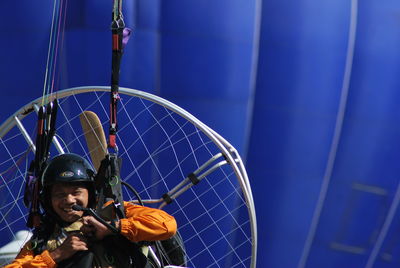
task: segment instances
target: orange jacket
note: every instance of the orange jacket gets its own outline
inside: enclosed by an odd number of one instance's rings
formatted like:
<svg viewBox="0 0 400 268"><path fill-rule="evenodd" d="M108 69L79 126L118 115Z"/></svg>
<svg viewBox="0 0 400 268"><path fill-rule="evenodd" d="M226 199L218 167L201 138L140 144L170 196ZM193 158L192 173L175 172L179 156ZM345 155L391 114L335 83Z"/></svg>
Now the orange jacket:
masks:
<svg viewBox="0 0 400 268"><path fill-rule="evenodd" d="M174 217L161 210L135 205L128 202L124 202L126 218L120 220L121 234L130 240L135 242L142 241L151 241L168 239L176 233L177 227ZM26 268L33 267L56 267L56 264L49 254L49 251L45 250L41 254L34 256L33 250L30 250L31 243L29 240L23 247L13 262L3 268L17 268L22 267Z"/></svg>

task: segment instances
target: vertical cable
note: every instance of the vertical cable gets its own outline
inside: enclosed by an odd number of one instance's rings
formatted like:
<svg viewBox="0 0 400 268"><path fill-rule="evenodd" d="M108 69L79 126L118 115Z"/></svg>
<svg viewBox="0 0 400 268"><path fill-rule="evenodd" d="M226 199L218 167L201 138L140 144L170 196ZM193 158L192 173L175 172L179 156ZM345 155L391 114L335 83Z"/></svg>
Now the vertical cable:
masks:
<svg viewBox="0 0 400 268"><path fill-rule="evenodd" d="M351 9L349 30L348 43L345 68L338 111L334 132L327 163L316 207L314 211L311 223L298 266L300 268L304 268L306 265L314 239L326 197L332 175L334 165L342 131L343 124L347 101L353 61L356 37L357 20L358 0L351 0Z"/></svg>
<svg viewBox="0 0 400 268"><path fill-rule="evenodd" d="M55 17L56 12L57 0L54 0L53 11L52 16L52 20L51 27L49 44L48 51L46 66L45 76L43 89L42 100L42 105L44 105L44 96L46 95L47 85L48 75L49 67L49 63L51 55L52 44L53 34L54 23Z"/></svg>
<svg viewBox="0 0 400 268"><path fill-rule="evenodd" d="M51 46L49 57L49 63L48 68L49 72L47 77L46 86L46 94L47 96L50 92L51 81L54 74L53 73L53 68L56 55L55 52L57 44L58 34L58 27L60 19L60 9L61 11L60 5L60 1L62 0L55 0L58 4L56 8L56 13L55 17L54 24L52 22L52 33L50 42Z"/></svg>
<svg viewBox="0 0 400 268"><path fill-rule="evenodd" d="M64 37L64 32L66 13L66 4L63 4L64 0L61 0L61 2L59 10L59 16L57 30L56 36L55 51L54 56L53 54L54 62L52 69L53 69L52 74L50 77L52 81L51 85L49 85L49 92L47 93L53 93L55 76L56 76L57 61L58 55L59 42L60 38L60 32L62 37L61 40L63 41ZM61 50L60 48L60 53L61 55L61 51L63 43L63 42L60 42ZM62 26L61 28L61 23L63 20Z"/></svg>
<svg viewBox="0 0 400 268"><path fill-rule="evenodd" d="M61 39L61 46L59 55L60 57L63 55L64 45L65 27L66 23L67 12L68 4L68 0L65 1L64 10L63 14L64 13L62 30ZM61 74L59 73L57 76L56 87L60 88L60 78ZM60 59L61 62L59 64L61 65L65 60L63 56L63 59ZM63 71L62 70L62 67L61 66L59 72ZM53 78L53 83L54 81L54 76ZM53 88L53 85L52 86Z"/></svg>

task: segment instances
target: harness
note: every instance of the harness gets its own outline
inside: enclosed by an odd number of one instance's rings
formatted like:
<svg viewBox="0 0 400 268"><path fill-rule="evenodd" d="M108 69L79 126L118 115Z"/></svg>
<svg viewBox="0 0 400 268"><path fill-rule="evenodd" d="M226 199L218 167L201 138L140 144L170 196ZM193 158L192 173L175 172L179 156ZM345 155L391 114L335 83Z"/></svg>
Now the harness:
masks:
<svg viewBox="0 0 400 268"><path fill-rule="evenodd" d="M94 242L89 251L84 251L78 252L72 257L58 264L58 267L67 268L74 267L85 268L89 268L93 267L97 268L101 267L130 268L146 268L147 260L145 256L141 254L140 250L136 244L132 243L119 234L115 236L109 236L102 240ZM68 233L75 232L80 232L80 227L82 226L82 222L78 221L71 225L63 228L58 228L55 233L47 242L47 249L51 250L59 246L63 241Z"/></svg>

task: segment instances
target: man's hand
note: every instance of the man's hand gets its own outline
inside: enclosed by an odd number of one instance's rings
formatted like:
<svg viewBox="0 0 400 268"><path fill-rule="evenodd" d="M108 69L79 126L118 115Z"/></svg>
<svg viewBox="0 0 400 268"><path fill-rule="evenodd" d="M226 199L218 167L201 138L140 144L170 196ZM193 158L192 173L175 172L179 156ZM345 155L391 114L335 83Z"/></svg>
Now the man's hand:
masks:
<svg viewBox="0 0 400 268"><path fill-rule="evenodd" d="M60 246L54 250L50 252L49 253L53 260L57 263L61 262L61 261L69 258L74 255L77 251L83 251L88 250L87 243L85 238L79 235L75 234L70 234Z"/></svg>
<svg viewBox="0 0 400 268"><path fill-rule="evenodd" d="M97 240L101 240L106 236L113 234L111 230L91 216L86 216L82 218L83 220L83 225L81 229L85 236L92 237L96 238ZM119 226L119 222L116 222L116 227L118 228Z"/></svg>

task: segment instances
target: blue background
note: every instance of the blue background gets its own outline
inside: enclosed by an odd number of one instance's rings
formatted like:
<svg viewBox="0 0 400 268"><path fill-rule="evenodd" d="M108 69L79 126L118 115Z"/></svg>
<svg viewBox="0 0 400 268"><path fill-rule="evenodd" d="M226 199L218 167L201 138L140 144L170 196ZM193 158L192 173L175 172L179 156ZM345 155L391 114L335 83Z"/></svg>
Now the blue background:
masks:
<svg viewBox="0 0 400 268"><path fill-rule="evenodd" d="M237 148L245 160L254 195L258 222L258 267L365 267L368 262L376 267L398 267L400 263L400 221L396 200L400 171L399 77L400 55L400 2L392 0L372 1L263 0L230 0L124 0L125 23L134 30L124 54L121 73L121 86L133 88L156 94L183 107L219 133ZM42 95L53 4L50 0L32 1L1 1L2 15L0 19L1 98L0 121L4 121L19 108ZM62 49L59 54L55 90L88 85L109 85L111 54L110 31L111 1L69 0ZM351 19L356 22L354 50L348 53L352 38ZM392 219L388 217L390 207L395 213ZM345 83L346 65L349 85ZM373 250L379 253L373 258Z"/></svg>

